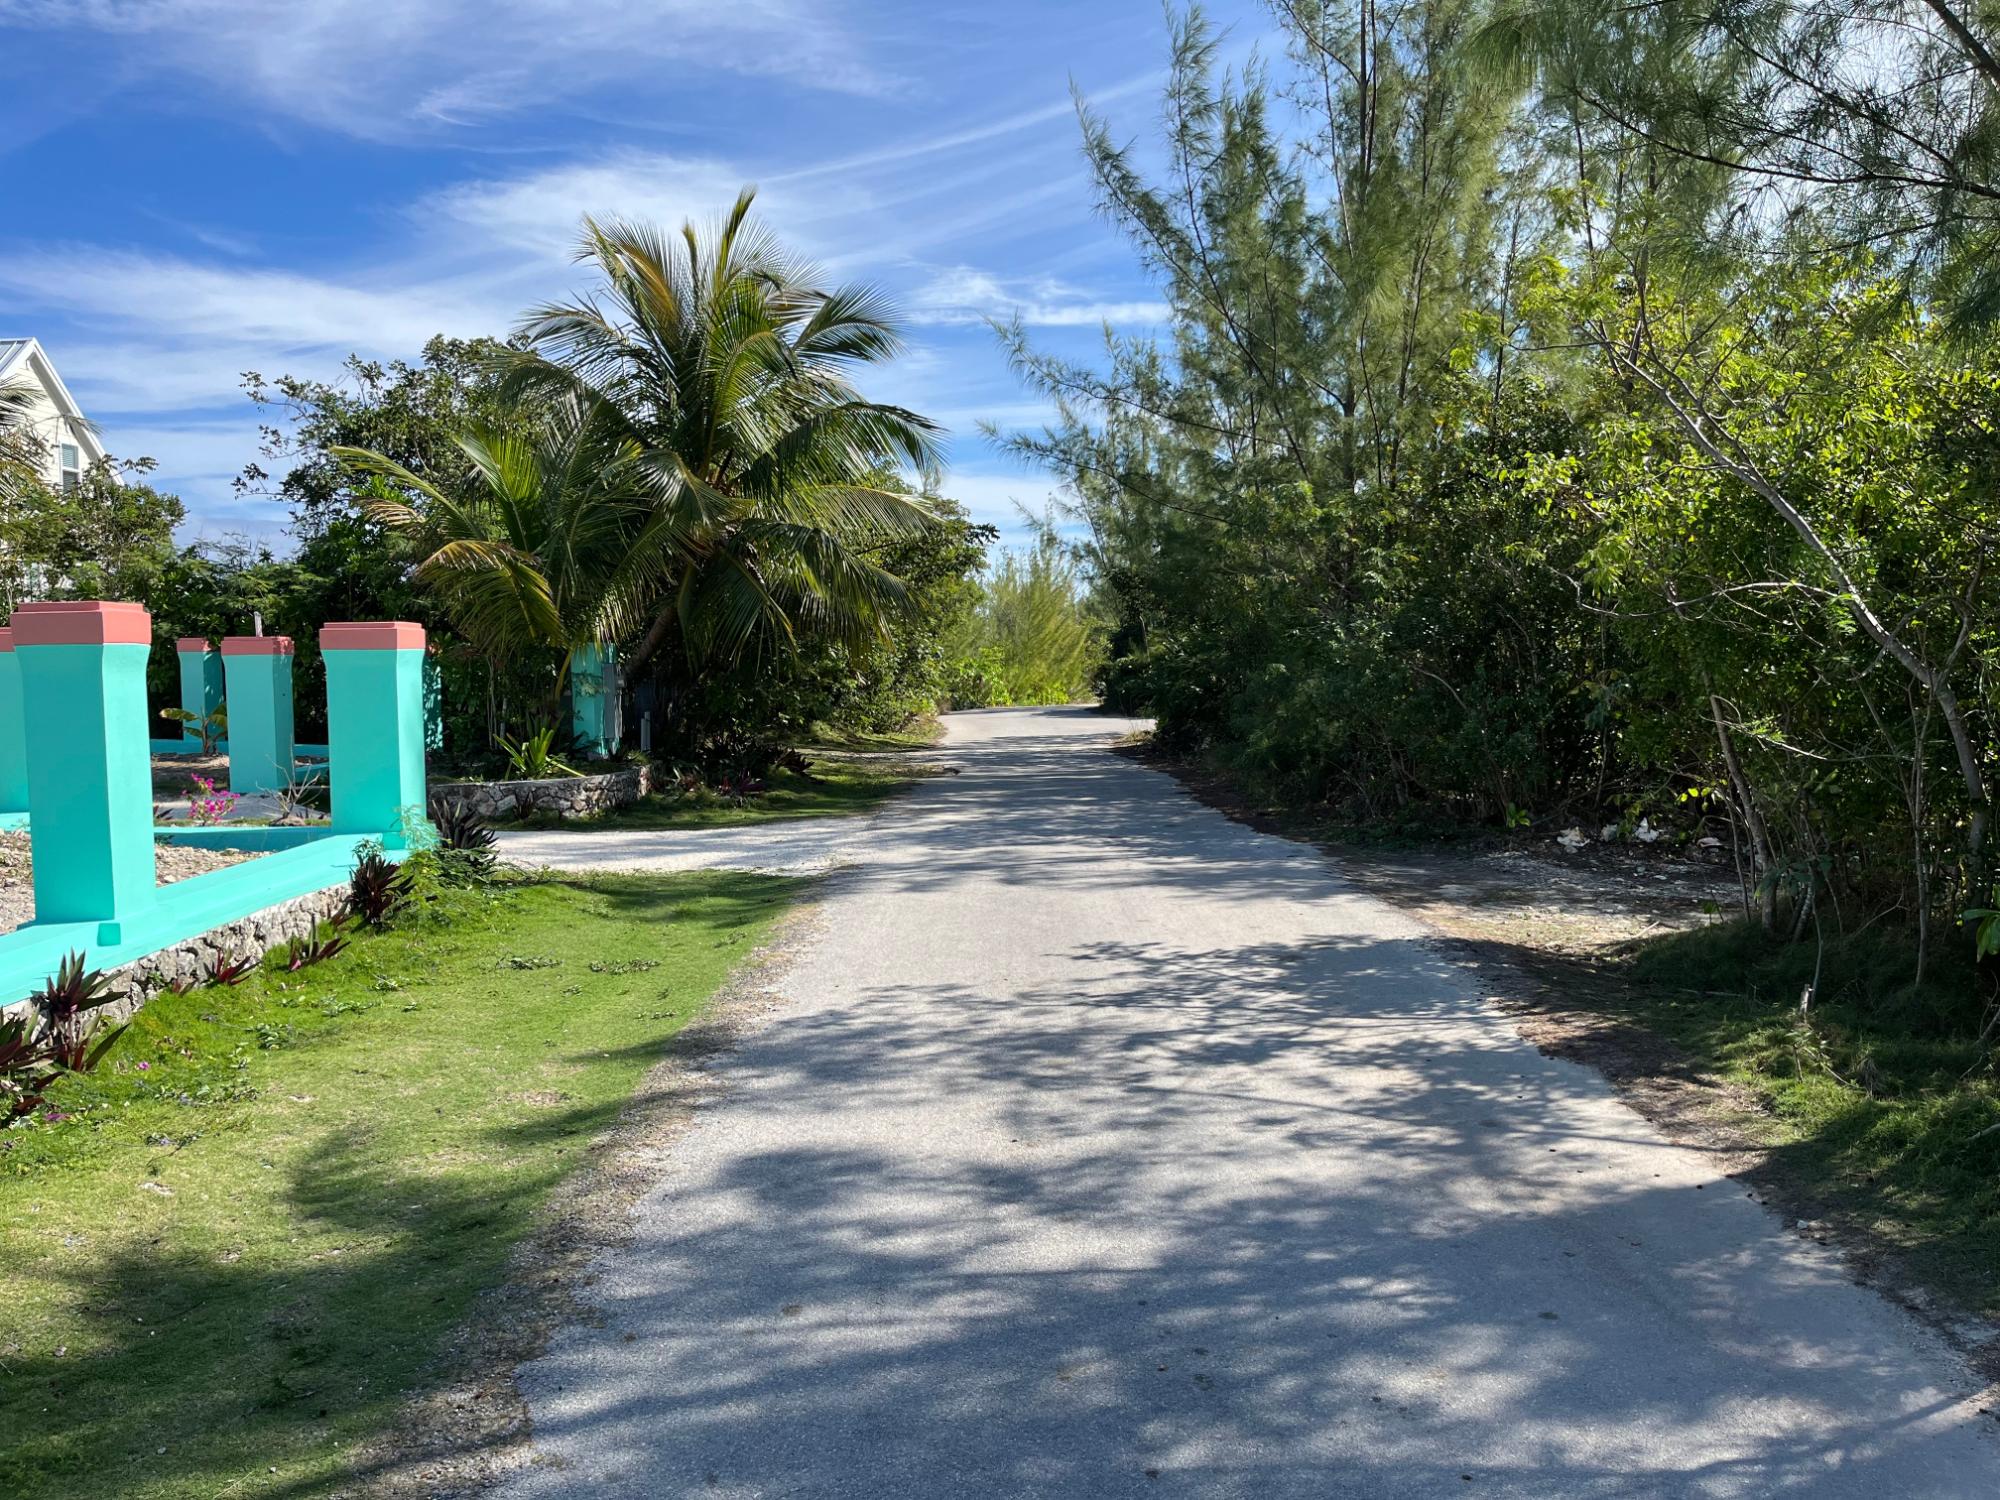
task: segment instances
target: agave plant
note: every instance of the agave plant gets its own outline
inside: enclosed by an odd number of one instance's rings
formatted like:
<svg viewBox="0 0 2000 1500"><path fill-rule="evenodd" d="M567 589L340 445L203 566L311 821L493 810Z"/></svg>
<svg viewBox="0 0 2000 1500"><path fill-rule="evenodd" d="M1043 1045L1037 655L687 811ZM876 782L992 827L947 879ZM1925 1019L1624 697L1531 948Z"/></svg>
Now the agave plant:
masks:
<svg viewBox="0 0 2000 1500"><path fill-rule="evenodd" d="M555 730L546 726L533 734L514 741L503 734L496 737L496 745L508 759L510 773L517 779L540 780L559 776L578 777L582 774L554 755L552 749Z"/></svg>

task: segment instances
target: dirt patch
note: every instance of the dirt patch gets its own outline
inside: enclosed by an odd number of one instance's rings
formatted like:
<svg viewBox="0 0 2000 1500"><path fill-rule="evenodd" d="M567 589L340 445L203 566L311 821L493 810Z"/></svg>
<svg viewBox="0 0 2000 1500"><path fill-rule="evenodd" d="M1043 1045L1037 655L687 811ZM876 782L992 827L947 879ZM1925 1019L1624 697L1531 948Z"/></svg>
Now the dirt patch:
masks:
<svg viewBox="0 0 2000 1500"><path fill-rule="evenodd" d="M1173 776L1196 798L1238 822L1321 849L1353 885L1394 903L1429 926L1444 954L1477 976L1483 995L1509 1015L1520 1034L1545 1054L1594 1067L1618 1089L1624 1100L1674 1141L1700 1150L1794 1232L1839 1252L1853 1277L1900 1304L1935 1331L1988 1380L2000 1381L2000 1327L1955 1305L1886 1239L1821 1188L1786 1170L1771 1148L1782 1140L1782 1127L1755 1093L1697 1066L1681 1047L1623 1015L1632 988L1624 961L1637 943L1726 919L1742 910L1735 872L1651 847L1597 844L1571 854L1555 845L1506 842L1455 848L1374 847L1343 840L1304 816L1254 806L1226 779L1138 740L1121 744L1116 752Z"/></svg>
<svg viewBox="0 0 2000 1500"><path fill-rule="evenodd" d="M801 948L819 927L821 893L809 892L778 924L771 937L726 982L703 1016L677 1034L609 1132L585 1144L581 1161L544 1207L539 1228L516 1250L504 1283L492 1292L475 1320L456 1335L441 1358L439 1380L412 1397L396 1429L355 1457L356 1479L335 1495L342 1500L433 1500L485 1490L532 1458L529 1412L515 1379L517 1369L540 1355L556 1327L597 1317L585 1299L595 1260L631 1239L635 1203L658 1183L668 1154L702 1109L720 1097L726 1085L710 1064L767 1019L783 1000L777 987Z"/></svg>
<svg viewBox="0 0 2000 1500"><path fill-rule="evenodd" d="M0 932L12 930L32 920L35 914L31 835L24 831L0 833ZM157 883L162 886L258 857L246 852L155 845Z"/></svg>

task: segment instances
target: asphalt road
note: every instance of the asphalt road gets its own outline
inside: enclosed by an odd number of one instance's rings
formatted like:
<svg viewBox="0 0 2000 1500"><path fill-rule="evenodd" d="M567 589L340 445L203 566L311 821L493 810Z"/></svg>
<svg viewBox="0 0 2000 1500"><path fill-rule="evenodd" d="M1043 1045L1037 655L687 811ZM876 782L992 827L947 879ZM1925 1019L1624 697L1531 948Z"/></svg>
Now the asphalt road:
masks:
<svg viewBox="0 0 2000 1500"><path fill-rule="evenodd" d="M1669 1145L1588 1070L1538 1055L1401 914L1347 887L1313 851L1232 825L1157 775L1104 752L1123 723L1068 710L955 715L949 745L964 774L926 783L843 840L819 932L788 976L789 1001L721 1065L730 1087L675 1149L624 1247L583 1294L598 1311L523 1372L539 1458L506 1484L508 1500L560 1497L1164 1497L1643 1496L1982 1497L2000 1495L2000 1433L1951 1356L1690 1150Z"/></svg>

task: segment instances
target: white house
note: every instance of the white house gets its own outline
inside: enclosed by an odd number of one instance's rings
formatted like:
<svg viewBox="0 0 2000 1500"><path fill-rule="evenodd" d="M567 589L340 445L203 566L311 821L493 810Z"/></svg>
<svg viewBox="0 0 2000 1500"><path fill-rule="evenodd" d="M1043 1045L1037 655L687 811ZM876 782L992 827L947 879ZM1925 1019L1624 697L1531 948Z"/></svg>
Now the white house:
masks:
<svg viewBox="0 0 2000 1500"><path fill-rule="evenodd" d="M24 386L34 393L24 423L43 449L43 478L50 488L71 489L92 464L104 458L105 451L37 339L0 339L0 389Z"/></svg>

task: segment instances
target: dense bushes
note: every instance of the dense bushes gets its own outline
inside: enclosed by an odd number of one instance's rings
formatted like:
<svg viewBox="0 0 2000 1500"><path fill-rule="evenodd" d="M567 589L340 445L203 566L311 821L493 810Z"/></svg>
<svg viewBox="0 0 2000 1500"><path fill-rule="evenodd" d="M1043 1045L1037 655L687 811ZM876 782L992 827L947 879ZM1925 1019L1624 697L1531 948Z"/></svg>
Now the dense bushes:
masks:
<svg viewBox="0 0 2000 1500"><path fill-rule="evenodd" d="M1950 216L1978 212L1986 145L1943 152L1964 184L1896 170L1894 153L1950 140L1967 89L1990 109L1995 85L1976 69L1940 69L1944 96L1915 98L1907 137L1870 136L1869 180L1858 188L1805 142L1872 130L1842 63L1844 13L1810 5L1765 20L1811 29L1817 94L1771 75L1729 11L1429 0L1395 13L1298 6L1282 13L1300 75L1222 80L1206 23L1189 14L1175 34L1165 140L1151 177L1103 120L1085 113L1086 146L1106 213L1127 228L1173 312L1159 340L1114 342L1104 367L1052 359L1011 331L1016 366L1060 411L1052 428L1014 444L1070 482L1109 631L1106 698L1157 713L1164 739L1224 763L1261 793L1363 819L1559 828L1650 818L1682 837L1716 836L1740 854L1748 902L1776 932L1906 921L1921 954L1992 886L1987 821L2000 624L1988 555L2000 533L2000 353L1951 258L1988 231ZM1716 110L1742 120L1813 117L1817 138L1778 129L1716 141ZM1767 190L1781 163L1822 190L1781 203ZM1911 42L1948 63L1962 41L1924 21Z"/></svg>

